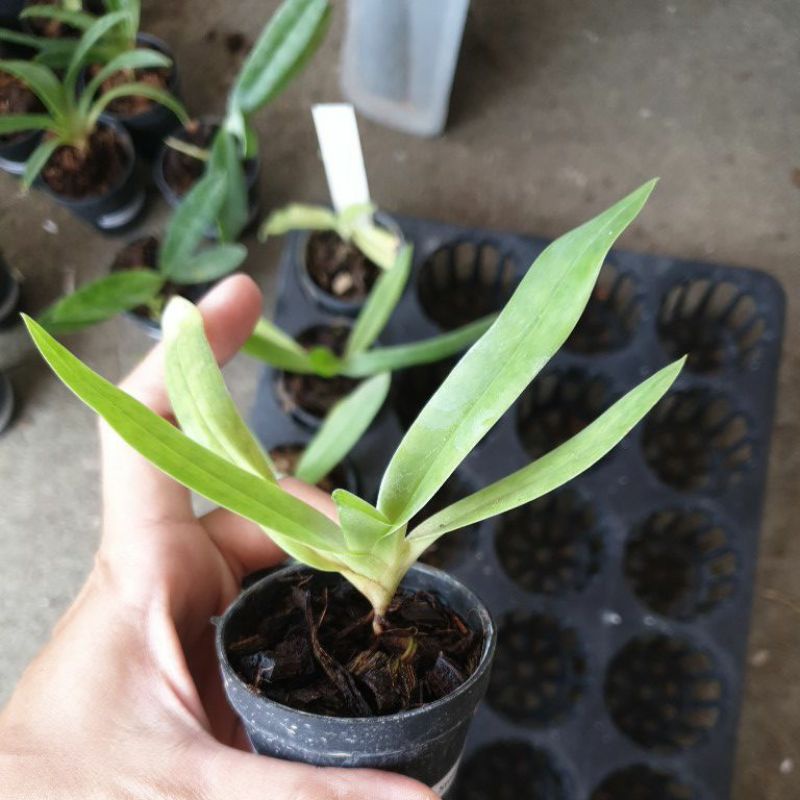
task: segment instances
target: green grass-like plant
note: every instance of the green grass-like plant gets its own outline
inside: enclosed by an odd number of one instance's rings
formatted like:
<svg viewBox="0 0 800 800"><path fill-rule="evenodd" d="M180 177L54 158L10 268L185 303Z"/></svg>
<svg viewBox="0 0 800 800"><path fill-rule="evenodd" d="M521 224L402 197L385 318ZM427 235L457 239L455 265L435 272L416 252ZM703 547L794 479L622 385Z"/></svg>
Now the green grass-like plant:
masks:
<svg viewBox="0 0 800 800"><path fill-rule="evenodd" d="M553 242L538 257L493 325L460 360L405 434L385 470L376 504L341 489L332 494L339 514L337 523L281 489L269 464L233 406L205 339L199 312L183 301L170 304L165 315L167 386L181 431L91 371L30 319L25 320L37 346L59 377L128 443L161 470L198 493L260 525L287 553L314 569L340 573L370 600L374 610L373 627L379 633L385 612L404 575L426 548L442 536L532 501L572 479L602 458L635 426L672 385L684 360L674 362L645 380L574 437L537 460L436 513L409 532L407 526L563 344L583 313L606 255L614 241L639 212L654 186L649 182L589 222Z"/></svg>
<svg viewBox="0 0 800 800"><path fill-rule="evenodd" d="M72 147L83 153L87 150L102 113L109 104L118 98L131 95L146 97L171 109L181 121L188 122L188 115L180 102L169 93L140 82L133 82L122 84L103 94L99 94L104 81L116 72L140 68L153 68L170 66L170 60L161 54L149 49L134 49L120 54L109 62L90 80L82 91L78 92L78 79L83 68L92 61L92 50L108 31L123 20L122 12L115 12L97 19L83 34L74 48L62 79L49 67L42 64L16 60L0 60L0 70L17 78L26 84L44 106L46 113L36 114L0 114L0 134L11 134L27 131L43 131L46 137L29 158L22 179L23 186L29 188L55 152L60 147Z"/></svg>

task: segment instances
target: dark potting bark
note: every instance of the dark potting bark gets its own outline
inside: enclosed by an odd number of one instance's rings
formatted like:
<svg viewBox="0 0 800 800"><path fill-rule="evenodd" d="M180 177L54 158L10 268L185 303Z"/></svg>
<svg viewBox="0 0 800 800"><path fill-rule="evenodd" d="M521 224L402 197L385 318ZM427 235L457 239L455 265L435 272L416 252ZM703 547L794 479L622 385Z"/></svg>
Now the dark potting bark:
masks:
<svg viewBox="0 0 800 800"><path fill-rule="evenodd" d="M302 444L283 444L270 449L269 454L277 470L284 475L294 475L304 452L305 448ZM328 494L339 488L354 491L354 479L350 472L344 464L339 464L329 473L316 483L317 487Z"/></svg>
<svg viewBox="0 0 800 800"><path fill-rule="evenodd" d="M366 298L381 272L380 268L371 261L354 245L343 240L335 231L317 231L309 235L305 253L308 275L315 285L328 294L341 301L360 301Z"/></svg>
<svg viewBox="0 0 800 800"><path fill-rule="evenodd" d="M323 418L337 402L347 396L360 383L357 379L341 376L323 378L316 375L306 375L290 372L283 372L279 380L278 388L280 401L287 412L299 408L316 417ZM297 337L298 343L308 350L318 347L326 347L337 355L342 356L351 329L345 325L319 325L306 330Z"/></svg>
<svg viewBox="0 0 800 800"><path fill-rule="evenodd" d="M342 578L332 585L330 580L308 570L288 575L281 593L247 633L228 644L228 657L242 679L262 695L289 707L327 716L368 717L414 709L447 696L464 683L478 667L483 651L483 635L469 627L463 618L443 604L437 595L422 591L398 591L382 623L383 631L379 636L373 632L373 613L367 600Z"/></svg>
<svg viewBox="0 0 800 800"><path fill-rule="evenodd" d="M130 158L114 128L98 126L90 136L87 147L83 150L70 146L63 146L57 149L42 171L42 178L56 194L66 198L77 199L107 194L121 181L130 163Z"/></svg>
<svg viewBox="0 0 800 800"><path fill-rule="evenodd" d="M0 115L13 114L36 114L44 111L44 107L37 97L28 89L22 81L10 75L0 72ZM9 142L31 135L28 130L16 133L0 135L0 143Z"/></svg>

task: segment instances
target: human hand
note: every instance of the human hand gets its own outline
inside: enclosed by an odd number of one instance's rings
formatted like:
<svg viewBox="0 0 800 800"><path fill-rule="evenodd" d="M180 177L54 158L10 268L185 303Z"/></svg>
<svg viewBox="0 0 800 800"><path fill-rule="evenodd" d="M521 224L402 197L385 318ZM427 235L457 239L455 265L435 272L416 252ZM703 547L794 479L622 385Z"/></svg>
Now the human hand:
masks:
<svg viewBox="0 0 800 800"><path fill-rule="evenodd" d="M104 516L103 539L92 572L74 604L57 625L51 641L29 667L0 719L0 795L15 800L92 800L233 800L268 797L272 800L354 800L383 797L398 800L432 800L433 792L410 779L376 771L317 768L250 754L240 727L225 698L213 646L212 616L221 614L238 593L243 575L279 562L284 556L255 525L222 509L196 518L188 491L150 465L107 428L101 425ZM232 357L250 334L261 311L261 293L249 278L235 275L222 283L200 304L210 344L221 364ZM129 393L166 418L170 410L163 379L163 350L158 345L121 385ZM334 513L329 497L289 478L282 486L329 515Z"/></svg>

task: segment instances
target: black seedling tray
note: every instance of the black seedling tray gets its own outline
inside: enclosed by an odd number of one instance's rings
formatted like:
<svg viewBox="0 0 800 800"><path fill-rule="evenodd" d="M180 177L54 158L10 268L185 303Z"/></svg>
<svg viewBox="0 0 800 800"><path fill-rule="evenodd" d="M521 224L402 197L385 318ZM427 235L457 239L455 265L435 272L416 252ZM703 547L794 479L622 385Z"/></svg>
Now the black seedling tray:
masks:
<svg viewBox="0 0 800 800"><path fill-rule="evenodd" d="M613 453L568 486L522 509L447 537L428 561L447 569L482 596L500 623L500 637L491 687L473 725L456 794L459 800L535 798L539 800L721 800L729 796L784 314L784 294L774 279L755 271L612 250L588 309L568 344L506 414L445 487L453 499L515 471L578 430L639 381L685 351L693 356L671 392ZM410 219L398 220L415 251L414 275L380 342L390 344L423 338L470 319L458 299L480 297L483 314L499 306L547 241ZM374 499L383 470L403 431L450 366L436 365L395 374L390 401L352 454L364 497ZM284 251L275 321L292 335L332 319L313 305L300 284L296 263L304 254L305 237L292 235ZM253 427L267 446L308 439L309 432L283 412L276 398L274 372L266 369L257 398Z"/></svg>

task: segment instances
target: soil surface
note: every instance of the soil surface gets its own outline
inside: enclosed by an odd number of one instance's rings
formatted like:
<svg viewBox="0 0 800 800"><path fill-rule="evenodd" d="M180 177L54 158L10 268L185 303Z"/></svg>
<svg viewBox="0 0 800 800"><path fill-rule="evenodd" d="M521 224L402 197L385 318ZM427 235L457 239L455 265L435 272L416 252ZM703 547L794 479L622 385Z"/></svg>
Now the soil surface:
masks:
<svg viewBox="0 0 800 800"><path fill-rule="evenodd" d="M203 174L206 167L206 162L183 153L167 146L163 164L164 176L167 183L177 195L182 196L186 194ZM187 127L183 128L177 138L199 148L209 150L219 126L198 121L194 121Z"/></svg>
<svg viewBox="0 0 800 800"><path fill-rule="evenodd" d="M271 601L262 618L252 621L253 627L228 645L228 656L241 678L266 698L297 709L327 716L358 717L384 715L419 707L451 694L473 674L480 661L484 640L433 593L399 591L391 604L379 636L374 635L371 605L346 581L304 571L285 577L285 588Z"/></svg>
<svg viewBox="0 0 800 800"><path fill-rule="evenodd" d="M380 268L371 261L353 245L344 241L338 234L332 231L319 231L311 234L308 241L306 255L308 272L313 282L325 292L340 300L347 301L357 301L366 298L381 272Z"/></svg>
<svg viewBox="0 0 800 800"><path fill-rule="evenodd" d="M336 402L349 394L358 384L359 380L341 376L324 378L313 375L303 375L285 371L280 378L279 392L285 410L289 411L293 408L299 407L318 417L325 417ZM296 340L307 349L323 346L328 348L338 355L342 355L350 330L347 326L317 326L302 333Z"/></svg>
<svg viewBox="0 0 800 800"><path fill-rule="evenodd" d="M277 470L286 475L294 475L297 467L304 452L304 446L300 444L287 444L272 448L269 452L270 457L273 461ZM336 489L341 488L353 491L352 482L349 478L348 471L344 465L340 463L330 473L317 482L316 486L329 495Z"/></svg>
<svg viewBox="0 0 800 800"><path fill-rule="evenodd" d="M147 69L125 70L116 73L102 83L102 93L106 93L111 90L126 83L139 82L158 90L169 91L172 74L172 68L158 68L156 69ZM131 95L116 99L109 104L108 111L120 117L132 117L149 112L157 104L154 100L141 96ZM102 67L95 64L91 69L92 76L96 75Z"/></svg>
<svg viewBox="0 0 800 800"><path fill-rule="evenodd" d="M44 112L44 107L38 99L25 85L22 81L6 73L0 72L0 115L13 114L27 114ZM19 133L0 135L0 142L10 142L29 135L31 131L24 131Z"/></svg>
<svg viewBox="0 0 800 800"><path fill-rule="evenodd" d="M64 146L57 149L42 171L42 177L54 192L62 196L77 199L93 196L102 196L118 184L129 164L129 157L115 131L108 127L97 127L90 137L88 145L84 150L69 146Z"/></svg>
<svg viewBox="0 0 800 800"><path fill-rule="evenodd" d="M53 39L73 37L77 38L81 34L77 29L60 21L41 18L31 18L25 19L31 30L35 35ZM26 0L25 6L46 5L61 6L60 0ZM102 8L100 11L92 10L86 2L83 2L83 8L94 13L103 13Z"/></svg>

